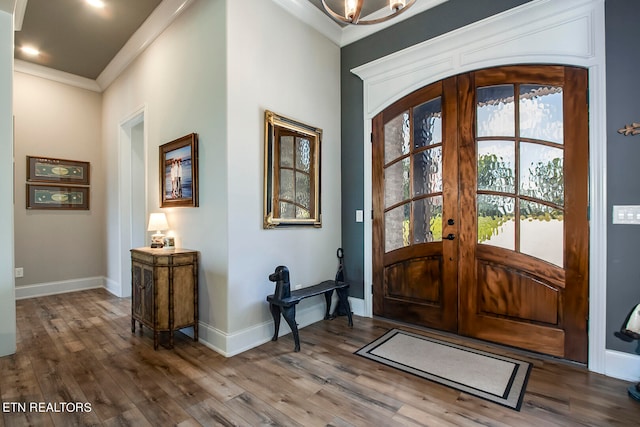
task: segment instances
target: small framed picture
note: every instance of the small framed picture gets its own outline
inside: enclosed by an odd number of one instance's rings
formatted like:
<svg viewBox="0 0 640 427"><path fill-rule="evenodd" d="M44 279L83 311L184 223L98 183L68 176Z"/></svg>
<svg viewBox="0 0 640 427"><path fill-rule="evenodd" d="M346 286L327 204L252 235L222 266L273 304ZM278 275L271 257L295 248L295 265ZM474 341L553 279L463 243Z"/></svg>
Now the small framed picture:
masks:
<svg viewBox="0 0 640 427"><path fill-rule="evenodd" d="M174 248L175 246L175 238L173 237L164 237L164 247L167 248Z"/></svg>
<svg viewBox="0 0 640 427"><path fill-rule="evenodd" d="M160 176L161 202L160 207L198 207L198 139L197 134L193 133L159 146L160 156Z"/></svg>
<svg viewBox="0 0 640 427"><path fill-rule="evenodd" d="M52 158L27 156L27 182L34 182L64 183L74 185L90 185L90 163L81 161Z"/></svg>
<svg viewBox="0 0 640 427"><path fill-rule="evenodd" d="M69 210L89 210L89 187L79 187L67 186L49 185L27 184L26 189L27 193L26 198L26 209L46 209Z"/></svg>

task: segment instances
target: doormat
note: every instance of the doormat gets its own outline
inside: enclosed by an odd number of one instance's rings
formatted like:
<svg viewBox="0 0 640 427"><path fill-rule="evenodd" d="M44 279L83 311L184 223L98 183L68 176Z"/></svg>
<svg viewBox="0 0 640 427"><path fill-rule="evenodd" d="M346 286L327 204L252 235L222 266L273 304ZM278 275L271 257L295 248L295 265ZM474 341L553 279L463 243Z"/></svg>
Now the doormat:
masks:
<svg viewBox="0 0 640 427"><path fill-rule="evenodd" d="M519 411L521 406L531 368L530 363L482 351L424 336L397 329L392 329L379 338L354 353L358 355L415 375L426 379Z"/></svg>

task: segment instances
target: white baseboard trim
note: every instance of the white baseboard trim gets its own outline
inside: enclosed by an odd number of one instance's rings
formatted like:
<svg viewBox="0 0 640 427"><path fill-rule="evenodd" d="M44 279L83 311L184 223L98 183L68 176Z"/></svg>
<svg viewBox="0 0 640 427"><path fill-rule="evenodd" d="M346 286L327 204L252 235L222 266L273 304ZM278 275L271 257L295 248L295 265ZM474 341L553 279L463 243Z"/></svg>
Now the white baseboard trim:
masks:
<svg viewBox="0 0 640 427"><path fill-rule="evenodd" d="M607 376L629 381L636 382L640 381L640 355L636 355L613 350L606 350L605 355L605 366L606 366L604 374Z"/></svg>
<svg viewBox="0 0 640 427"><path fill-rule="evenodd" d="M365 305L365 300L363 299L350 297L349 300L350 304L353 314L362 317L372 317L366 314Z"/></svg>
<svg viewBox="0 0 640 427"><path fill-rule="evenodd" d="M105 277L104 280L104 286L107 291L114 295L118 297L123 297L122 288L121 284L112 279Z"/></svg>
<svg viewBox="0 0 640 427"><path fill-rule="evenodd" d="M105 287L105 279L102 275L98 277L92 277L53 282L34 284L15 287L16 300L45 296L78 291Z"/></svg>
<svg viewBox="0 0 640 427"><path fill-rule="evenodd" d="M274 332L274 321L270 320L240 331L233 333L226 333L217 329L212 326L202 322L199 323L199 342L226 357L231 357L270 341ZM306 306L301 302L296 311L296 320L301 336L304 335L303 328L309 325L324 319L325 311L325 304L323 299L317 298L318 302L312 305ZM283 317L280 324L279 337L292 332ZM346 318L341 317L335 321L346 321ZM356 314L355 309L352 304L352 311ZM353 304L354 299L350 298L350 303Z"/></svg>

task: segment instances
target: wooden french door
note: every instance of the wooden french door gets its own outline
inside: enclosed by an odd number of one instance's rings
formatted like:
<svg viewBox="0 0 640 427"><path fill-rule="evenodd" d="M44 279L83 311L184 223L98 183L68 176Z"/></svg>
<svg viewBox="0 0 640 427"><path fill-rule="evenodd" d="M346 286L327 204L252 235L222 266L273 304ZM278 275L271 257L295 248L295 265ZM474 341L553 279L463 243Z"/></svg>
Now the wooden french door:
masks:
<svg viewBox="0 0 640 427"><path fill-rule="evenodd" d="M510 66L477 71L445 79L412 93L381 112L373 121L373 314L582 362L587 361L588 269L588 115L586 70L559 66Z"/></svg>

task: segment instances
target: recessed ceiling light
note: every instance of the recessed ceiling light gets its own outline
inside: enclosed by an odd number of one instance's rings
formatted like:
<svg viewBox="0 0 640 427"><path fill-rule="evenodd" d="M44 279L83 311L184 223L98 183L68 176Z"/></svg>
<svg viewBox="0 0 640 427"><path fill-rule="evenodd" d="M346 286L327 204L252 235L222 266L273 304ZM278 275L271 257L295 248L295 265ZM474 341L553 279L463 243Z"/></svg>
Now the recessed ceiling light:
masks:
<svg viewBox="0 0 640 427"><path fill-rule="evenodd" d="M105 5L104 1L100 0L86 0L87 3L97 8L104 8L105 6Z"/></svg>
<svg viewBox="0 0 640 427"><path fill-rule="evenodd" d="M38 56L40 53L41 52L37 49L33 47L27 46L22 46L20 49L21 51L27 55L32 56Z"/></svg>

